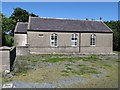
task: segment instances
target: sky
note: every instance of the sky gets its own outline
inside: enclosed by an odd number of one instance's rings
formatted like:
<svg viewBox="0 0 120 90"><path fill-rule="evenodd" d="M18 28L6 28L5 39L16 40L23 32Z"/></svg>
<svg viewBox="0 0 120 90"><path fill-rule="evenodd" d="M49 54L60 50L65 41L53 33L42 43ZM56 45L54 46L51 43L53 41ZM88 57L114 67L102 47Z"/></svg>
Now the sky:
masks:
<svg viewBox="0 0 120 90"><path fill-rule="evenodd" d="M99 20L101 16L103 21L117 20L118 18L118 3L116 2L2 2L2 13L8 17L13 13L14 8L20 7L21 8L26 10L31 13L33 13L39 16L40 17L44 17L61 18L66 18L77 19L81 19L83 20L87 18L90 19L92 19Z"/></svg>

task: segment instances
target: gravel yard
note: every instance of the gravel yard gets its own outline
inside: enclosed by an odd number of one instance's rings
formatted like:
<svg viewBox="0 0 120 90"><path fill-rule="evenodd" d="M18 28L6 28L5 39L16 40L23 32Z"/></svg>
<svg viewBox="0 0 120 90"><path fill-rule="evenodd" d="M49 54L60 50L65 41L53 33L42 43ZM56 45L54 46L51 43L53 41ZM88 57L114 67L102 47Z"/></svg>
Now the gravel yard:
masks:
<svg viewBox="0 0 120 90"><path fill-rule="evenodd" d="M118 55L73 55L53 54L48 54L46 55L33 55L21 56L17 57L15 64L15 68L14 71L7 75L3 75L3 84L9 83L13 83L14 84L16 88L117 88L118 86Z"/></svg>

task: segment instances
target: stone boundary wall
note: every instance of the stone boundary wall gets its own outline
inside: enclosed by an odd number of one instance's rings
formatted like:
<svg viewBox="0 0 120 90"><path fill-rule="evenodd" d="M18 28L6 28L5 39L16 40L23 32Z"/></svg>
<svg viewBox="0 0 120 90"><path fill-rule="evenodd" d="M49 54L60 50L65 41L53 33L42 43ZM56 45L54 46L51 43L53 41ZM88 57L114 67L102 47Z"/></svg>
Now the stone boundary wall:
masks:
<svg viewBox="0 0 120 90"><path fill-rule="evenodd" d="M16 46L16 54L17 56L24 55L28 55L29 54L29 50L28 46Z"/></svg>
<svg viewBox="0 0 120 90"><path fill-rule="evenodd" d="M2 71L9 70L9 72L12 68L14 61L16 57L16 47L15 46L11 47L3 46L4 47L0 47L0 60L2 63L1 67L2 69L1 71L0 69L0 73Z"/></svg>

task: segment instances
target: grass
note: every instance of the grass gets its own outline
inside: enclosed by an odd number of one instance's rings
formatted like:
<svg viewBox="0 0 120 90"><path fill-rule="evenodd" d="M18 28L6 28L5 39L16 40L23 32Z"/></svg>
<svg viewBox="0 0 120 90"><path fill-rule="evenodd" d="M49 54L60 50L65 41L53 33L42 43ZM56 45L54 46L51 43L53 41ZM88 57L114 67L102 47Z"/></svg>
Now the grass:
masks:
<svg viewBox="0 0 120 90"><path fill-rule="evenodd" d="M23 62L17 62L15 66L17 70L13 71L17 74L26 74L28 70L28 67L25 67L29 64L25 61Z"/></svg>
<svg viewBox="0 0 120 90"><path fill-rule="evenodd" d="M105 75L105 80L110 79L114 79L113 74L113 70L115 75L117 74L116 71L117 71L116 68L118 66L115 66L117 62L110 57L108 57L109 59L108 61L106 57L105 58L101 56L94 55L90 55L81 57L78 55L79 56L69 55L65 55L53 54L55 55L49 54L46 55L44 54L40 55L31 55L21 56L17 58L15 67L18 69L14 71L16 75L12 78L4 78L4 81L7 82L11 80L18 80L28 82L55 82L60 79L65 78L71 78L77 76L79 77L84 76L82 77L87 76L84 78L90 79L88 78L92 79L91 75L92 76L94 75L98 76L104 74L102 73L104 72L99 71L99 69L104 69L104 71L106 71L110 73L110 74ZM36 65L39 65L40 63L40 66L36 67ZM43 65L41 68L41 64ZM100 77L96 77L98 78ZM101 80L100 78L99 80ZM101 57L103 58L100 58Z"/></svg>
<svg viewBox="0 0 120 90"><path fill-rule="evenodd" d="M64 58L58 57L59 56L53 58L51 57L50 57L43 61L47 62L51 62L54 63L55 62L68 61L73 62L77 60L90 61L90 62L95 61L101 60L101 58L100 58L95 55L91 55L87 57L71 56L67 57L69 56L65 57L62 57Z"/></svg>
<svg viewBox="0 0 120 90"><path fill-rule="evenodd" d="M112 65L107 64L103 64L103 66L108 67L112 67Z"/></svg>
<svg viewBox="0 0 120 90"><path fill-rule="evenodd" d="M49 58L43 61L48 62L55 63L55 62L68 61L73 62L75 60L80 60L82 58L78 57L65 57L67 58L63 57L65 58L56 57L54 58Z"/></svg>
<svg viewBox="0 0 120 90"><path fill-rule="evenodd" d="M0 77L0 85L2 82L2 77Z"/></svg>
<svg viewBox="0 0 120 90"><path fill-rule="evenodd" d="M113 51L113 53L115 53L120 54L120 51Z"/></svg>
<svg viewBox="0 0 120 90"><path fill-rule="evenodd" d="M91 74L99 74L101 72L99 72L94 68L83 65L79 66L79 69L73 72L76 73L78 75Z"/></svg>
<svg viewBox="0 0 120 90"><path fill-rule="evenodd" d="M69 56L70 55L55 54L51 55L53 54L46 54L48 55L44 54L40 54L42 55L30 55L22 56L18 57L19 60L23 60L33 62L33 63L36 62L40 61L47 62L55 63L56 62L67 61L74 62L76 60L90 61L94 61L101 60L100 58L95 55L91 55L86 57L72 56L73 55ZM62 57L63 56L65 57Z"/></svg>
<svg viewBox="0 0 120 90"><path fill-rule="evenodd" d="M72 68L73 65L71 64L72 65L67 65L65 66L65 70L62 71L63 76L67 76L71 74L72 72L72 74L81 75L90 74L88 75L95 74L100 74L99 70L98 72L97 69L94 68L83 64L79 64L75 66L74 64L74 67L76 68Z"/></svg>
<svg viewBox="0 0 120 90"><path fill-rule="evenodd" d="M83 61L90 61L90 62L102 60L102 59L98 57L95 55L91 55L87 57L83 57L83 59L82 57Z"/></svg>
<svg viewBox="0 0 120 90"><path fill-rule="evenodd" d="M23 75L24 76L27 72L27 71L30 69L25 66L30 65L26 62L30 62L28 63L32 64L32 67L35 67L35 64L40 61L43 62L51 62L49 63L63 62L67 61L68 62L73 62L81 60L85 62L94 62L102 60L102 59L96 56L97 55L92 55L84 57L74 56L70 55L72 56L67 55L57 54L52 54L54 55L49 54L45 55L47 54L44 54L40 55L30 55L22 56L18 57L18 60L22 60L22 61L21 63L17 63L16 66L18 67L18 71L17 69L16 73L19 73ZM69 73L75 73L79 75L82 74L86 74L88 73L95 74L99 73L94 69L96 68L92 68L82 64L77 65L76 67L80 69L78 70L77 71L70 67L71 65L72 67L72 64L68 64L65 66L66 70L61 71L68 74ZM111 66L106 64L102 66L106 67L104 66L109 67ZM63 56L65 57L62 57Z"/></svg>

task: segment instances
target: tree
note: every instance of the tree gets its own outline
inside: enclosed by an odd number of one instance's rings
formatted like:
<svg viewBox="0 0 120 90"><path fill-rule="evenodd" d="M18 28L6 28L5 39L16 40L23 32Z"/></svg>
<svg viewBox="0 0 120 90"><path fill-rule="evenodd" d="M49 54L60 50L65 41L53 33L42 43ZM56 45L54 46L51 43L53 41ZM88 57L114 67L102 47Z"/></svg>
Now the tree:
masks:
<svg viewBox="0 0 120 90"><path fill-rule="evenodd" d="M28 14L33 17L37 17L39 16L32 13Z"/></svg>
<svg viewBox="0 0 120 90"><path fill-rule="evenodd" d="M24 22L28 22L29 15L36 17L38 17L38 16L32 13L31 14L27 11L23 9L19 8L15 8L14 11L10 17L11 18L17 21Z"/></svg>
<svg viewBox="0 0 120 90"><path fill-rule="evenodd" d="M2 19L2 27L3 33L5 31L14 30L16 23L16 21L14 19L10 18L8 18L4 16Z"/></svg>
<svg viewBox="0 0 120 90"><path fill-rule="evenodd" d="M18 21L23 22L27 22L29 17L29 16L38 17L38 16L32 13L30 13L27 11L20 8L15 8L13 12L10 17L7 17L0 12L0 18L1 16L0 20L1 18L0 23L1 28L2 26L2 30L0 32L0 38L2 35L2 43L3 47L4 45L8 46L12 46L14 41L13 40L13 36L12 35L14 34L10 35L5 35L4 31L5 32L11 30L12 30L12 33L14 33L14 31L16 24Z"/></svg>
<svg viewBox="0 0 120 90"><path fill-rule="evenodd" d="M120 21L106 21L108 22L104 22L113 30L113 50L118 51L120 51Z"/></svg>

